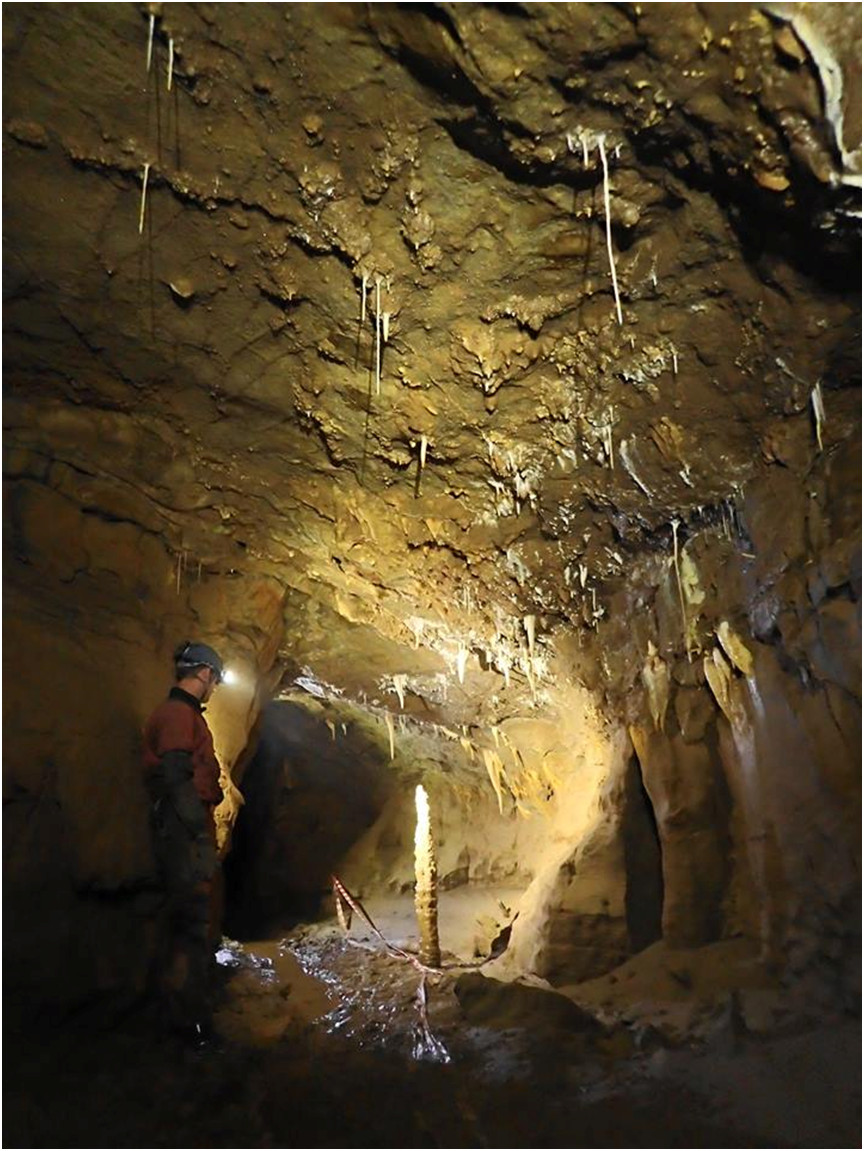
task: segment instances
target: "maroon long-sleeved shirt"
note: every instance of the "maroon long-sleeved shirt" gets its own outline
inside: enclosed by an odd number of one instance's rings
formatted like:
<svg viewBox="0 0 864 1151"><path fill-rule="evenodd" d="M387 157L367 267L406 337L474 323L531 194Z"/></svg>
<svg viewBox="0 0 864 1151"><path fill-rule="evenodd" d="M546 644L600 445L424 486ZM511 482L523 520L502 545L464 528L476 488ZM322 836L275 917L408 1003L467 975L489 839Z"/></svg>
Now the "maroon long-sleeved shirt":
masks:
<svg viewBox="0 0 864 1151"><path fill-rule="evenodd" d="M219 783L220 771L213 744L212 736L197 698L175 686L165 701L157 707L145 726L143 759L145 771L150 774L158 770L162 756L171 751L187 752L190 756L193 769L193 783L200 798L207 806L221 803L222 793Z"/></svg>

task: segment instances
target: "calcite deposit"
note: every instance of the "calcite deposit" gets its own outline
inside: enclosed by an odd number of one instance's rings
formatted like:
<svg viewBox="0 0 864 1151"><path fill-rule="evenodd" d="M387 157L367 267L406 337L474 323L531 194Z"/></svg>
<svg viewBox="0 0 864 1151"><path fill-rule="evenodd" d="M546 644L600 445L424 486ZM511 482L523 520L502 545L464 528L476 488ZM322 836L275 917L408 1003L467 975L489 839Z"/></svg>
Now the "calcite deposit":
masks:
<svg viewBox="0 0 864 1151"><path fill-rule="evenodd" d="M644 4L83 4L11 5L4 11L5 743L6 978L21 1002L68 1006L98 998L128 1002L146 991L157 900L138 757L143 720L169 686L171 649L187 636L214 643L239 675L210 709L228 795L219 813L229 922L248 932L325 907L331 871L364 897L411 891L414 786L427 786L437 830L442 926L449 891L508 888L506 907L476 935L478 952L509 928L495 974L571 987L606 975L654 943L689 951L742 940L775 977L818 989L819 1002L854 1005L860 941L860 14L856 5Z"/></svg>

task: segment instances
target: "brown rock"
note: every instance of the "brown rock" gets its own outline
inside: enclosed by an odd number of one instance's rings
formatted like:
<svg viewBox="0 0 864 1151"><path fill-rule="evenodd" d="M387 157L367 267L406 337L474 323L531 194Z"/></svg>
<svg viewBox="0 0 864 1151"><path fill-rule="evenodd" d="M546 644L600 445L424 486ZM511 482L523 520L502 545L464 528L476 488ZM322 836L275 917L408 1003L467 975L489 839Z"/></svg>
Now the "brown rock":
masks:
<svg viewBox="0 0 864 1151"><path fill-rule="evenodd" d="M48 133L44 126L38 123L27 120L13 119L7 122L6 128L8 133L19 142L38 149L46 148L50 141Z"/></svg>

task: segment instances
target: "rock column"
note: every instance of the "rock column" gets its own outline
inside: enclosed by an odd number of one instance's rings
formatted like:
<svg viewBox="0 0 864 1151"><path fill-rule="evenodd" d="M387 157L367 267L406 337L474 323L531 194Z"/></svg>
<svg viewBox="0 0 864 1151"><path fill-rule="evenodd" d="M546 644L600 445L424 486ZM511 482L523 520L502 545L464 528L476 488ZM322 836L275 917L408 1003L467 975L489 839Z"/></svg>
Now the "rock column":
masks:
<svg viewBox="0 0 864 1151"><path fill-rule="evenodd" d="M437 863L435 845L431 827L428 798L424 787L418 784L415 794L417 817L415 833L415 905L420 933L420 957L422 962L432 967L439 967L441 962L437 915Z"/></svg>

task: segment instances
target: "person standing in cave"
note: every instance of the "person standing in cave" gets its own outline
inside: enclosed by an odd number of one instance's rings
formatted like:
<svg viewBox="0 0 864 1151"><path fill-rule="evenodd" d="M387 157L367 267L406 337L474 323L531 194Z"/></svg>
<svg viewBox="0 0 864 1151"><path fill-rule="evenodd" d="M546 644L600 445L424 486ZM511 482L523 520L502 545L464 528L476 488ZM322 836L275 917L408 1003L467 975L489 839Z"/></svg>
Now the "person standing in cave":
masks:
<svg viewBox="0 0 864 1151"><path fill-rule="evenodd" d="M152 801L151 817L158 877L165 896L164 940L158 959L158 988L166 1024L171 1030L194 1039L208 1033L212 1008L210 993L215 940L214 885L219 866L213 809L221 802L220 769L203 710L223 676L223 662L214 648L199 642L185 642L174 653L175 685L147 722L144 732L144 768Z"/></svg>

